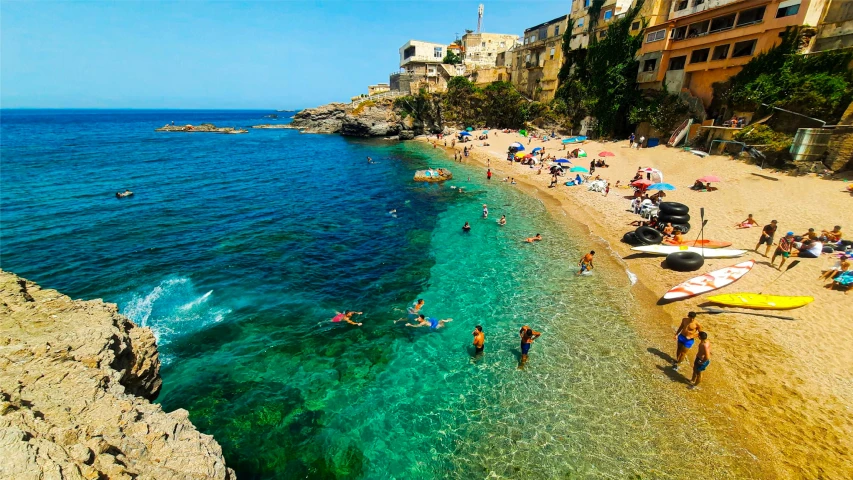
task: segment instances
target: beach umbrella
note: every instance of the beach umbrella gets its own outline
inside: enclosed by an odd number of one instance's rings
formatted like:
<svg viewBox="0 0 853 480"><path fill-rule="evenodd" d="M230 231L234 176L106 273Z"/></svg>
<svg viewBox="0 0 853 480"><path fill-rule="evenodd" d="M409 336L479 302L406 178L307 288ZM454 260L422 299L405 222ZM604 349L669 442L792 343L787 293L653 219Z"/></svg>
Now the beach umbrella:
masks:
<svg viewBox="0 0 853 480"><path fill-rule="evenodd" d="M537 147L532 150L532 153L535 153L543 149L541 148L543 147Z"/></svg>
<svg viewBox="0 0 853 480"><path fill-rule="evenodd" d="M525 130L519 130L519 134L521 134L523 136L527 136L527 131Z"/></svg>
<svg viewBox="0 0 853 480"><path fill-rule="evenodd" d="M525 153L519 152L515 154L515 158L523 158L527 155L523 154Z"/></svg>
<svg viewBox="0 0 853 480"><path fill-rule="evenodd" d="M523 157L524 159L528 159L533 158L533 155L532 154L528 154Z"/></svg>
<svg viewBox="0 0 853 480"><path fill-rule="evenodd" d="M573 167L568 171L573 172L581 172L588 173L588 169L578 166L574 166L576 167Z"/></svg>
<svg viewBox="0 0 853 480"><path fill-rule="evenodd" d="M582 158L587 157L587 153L584 150L580 149L576 149L570 152L578 158Z"/></svg>
<svg viewBox="0 0 853 480"><path fill-rule="evenodd" d="M648 190L655 190L672 191L676 189L673 185L666 183L655 183L648 186Z"/></svg>
<svg viewBox="0 0 853 480"><path fill-rule="evenodd" d="M599 155L601 157L615 157L615 154L611 152L605 151L604 152L600 152Z"/></svg>
<svg viewBox="0 0 853 480"><path fill-rule="evenodd" d="M637 187L642 188L646 187L652 184L652 182L648 180L642 179L633 182L629 185Z"/></svg>
<svg viewBox="0 0 853 480"><path fill-rule="evenodd" d="M511 144L510 143L510 147L516 148L517 150L521 151L525 150L524 146L520 143L519 142L515 142Z"/></svg>
<svg viewBox="0 0 853 480"><path fill-rule="evenodd" d="M473 131L473 127L470 127L470 126L465 129L470 132L471 131Z"/></svg>
<svg viewBox="0 0 853 480"><path fill-rule="evenodd" d="M719 182L723 181L718 177L713 175L708 175L698 179L698 181L704 182L706 183L715 182Z"/></svg>
<svg viewBox="0 0 853 480"><path fill-rule="evenodd" d="M471 134L469 132L465 131L466 132L462 132L458 135L461 136L471 136Z"/></svg>
<svg viewBox="0 0 853 480"><path fill-rule="evenodd" d="M552 163L563 164L571 164L571 163L568 159L562 158L556 160Z"/></svg>
<svg viewBox="0 0 853 480"><path fill-rule="evenodd" d="M482 132L483 134L487 134L490 132L487 130L483 130Z"/></svg>

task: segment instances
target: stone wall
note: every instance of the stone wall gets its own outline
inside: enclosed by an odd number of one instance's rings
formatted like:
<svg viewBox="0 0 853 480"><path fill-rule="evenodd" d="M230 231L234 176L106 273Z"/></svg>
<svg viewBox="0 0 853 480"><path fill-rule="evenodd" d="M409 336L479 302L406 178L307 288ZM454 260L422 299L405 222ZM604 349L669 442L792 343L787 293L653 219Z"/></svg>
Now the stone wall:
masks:
<svg viewBox="0 0 853 480"><path fill-rule="evenodd" d="M159 356L152 330L138 326L118 313L115 305L96 300L88 301L74 300L54 290L44 290L34 283L0 270L0 478L7 479L206 479L233 480L237 476L225 464L221 448L213 438L197 431L182 408L166 414L159 405L149 403L158 395L161 385Z"/></svg>
<svg viewBox="0 0 853 480"><path fill-rule="evenodd" d="M835 128L828 147L825 164L830 170L839 171L853 169L853 102L848 107L837 127Z"/></svg>

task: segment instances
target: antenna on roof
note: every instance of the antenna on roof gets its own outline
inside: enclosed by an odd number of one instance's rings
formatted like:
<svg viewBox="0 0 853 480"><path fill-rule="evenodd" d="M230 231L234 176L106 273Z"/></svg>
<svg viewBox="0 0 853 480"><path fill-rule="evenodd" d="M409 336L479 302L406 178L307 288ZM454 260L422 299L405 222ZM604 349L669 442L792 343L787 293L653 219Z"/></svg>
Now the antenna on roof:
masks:
<svg viewBox="0 0 853 480"><path fill-rule="evenodd" d="M481 33L484 10L484 6L483 4L479 4L478 11L477 33Z"/></svg>

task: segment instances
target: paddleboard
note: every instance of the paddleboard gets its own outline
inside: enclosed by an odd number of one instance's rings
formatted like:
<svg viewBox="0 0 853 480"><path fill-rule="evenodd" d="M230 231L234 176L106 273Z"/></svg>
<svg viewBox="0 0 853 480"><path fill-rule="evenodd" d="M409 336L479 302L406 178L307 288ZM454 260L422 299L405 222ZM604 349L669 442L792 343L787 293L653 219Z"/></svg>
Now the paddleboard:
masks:
<svg viewBox="0 0 853 480"><path fill-rule="evenodd" d="M700 248L683 246L667 245L648 245L644 246L633 247L631 250L655 255L664 256L677 252L692 252L700 254L705 258L733 258L741 256L746 253L746 250L726 249L722 249Z"/></svg>
<svg viewBox="0 0 853 480"><path fill-rule="evenodd" d="M728 242L712 240L704 239L706 240L696 240L686 241L677 245L684 245L696 247L713 248L723 248L731 246L733 242Z"/></svg>
<svg viewBox="0 0 853 480"><path fill-rule="evenodd" d="M812 302L815 298L808 296L781 296L750 293L734 293L708 297L708 301L719 304L728 306L764 310L787 310L801 307Z"/></svg>
<svg viewBox="0 0 853 480"><path fill-rule="evenodd" d="M666 300L678 300L709 292L726 286L734 282L750 271L755 264L755 260L749 260L744 262L699 276L686 281L670 289L663 297Z"/></svg>

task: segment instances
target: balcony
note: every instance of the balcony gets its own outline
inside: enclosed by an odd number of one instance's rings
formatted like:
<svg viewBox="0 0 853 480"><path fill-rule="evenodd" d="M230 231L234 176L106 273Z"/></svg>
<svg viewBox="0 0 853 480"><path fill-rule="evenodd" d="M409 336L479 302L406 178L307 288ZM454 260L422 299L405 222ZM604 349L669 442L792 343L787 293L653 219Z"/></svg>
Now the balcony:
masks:
<svg viewBox="0 0 853 480"><path fill-rule="evenodd" d="M673 3L673 11L668 18L671 20L698 13L707 10L713 9L732 3L744 0L705 0L698 4L696 0L675 0Z"/></svg>
<svg viewBox="0 0 853 480"><path fill-rule="evenodd" d="M414 55L405 58L401 61L400 66L402 67L410 63L441 63L444 57L440 58L436 57L427 55Z"/></svg>

